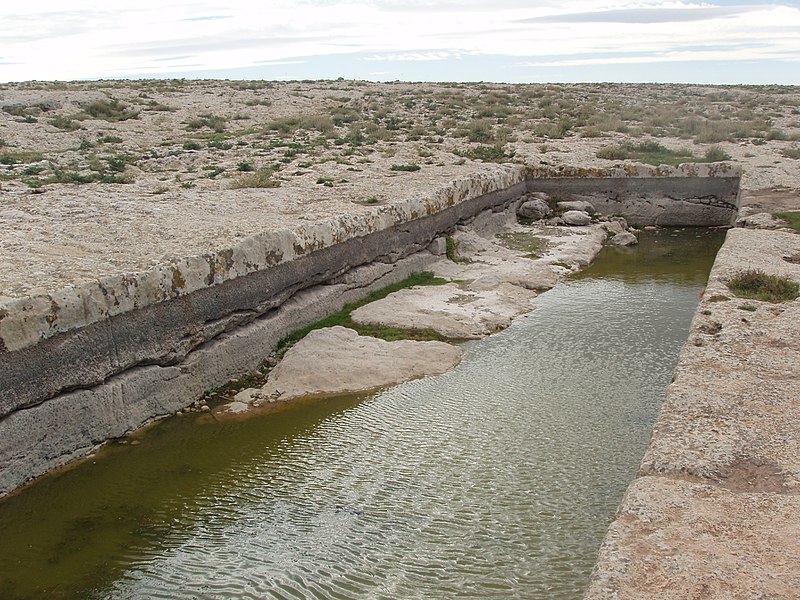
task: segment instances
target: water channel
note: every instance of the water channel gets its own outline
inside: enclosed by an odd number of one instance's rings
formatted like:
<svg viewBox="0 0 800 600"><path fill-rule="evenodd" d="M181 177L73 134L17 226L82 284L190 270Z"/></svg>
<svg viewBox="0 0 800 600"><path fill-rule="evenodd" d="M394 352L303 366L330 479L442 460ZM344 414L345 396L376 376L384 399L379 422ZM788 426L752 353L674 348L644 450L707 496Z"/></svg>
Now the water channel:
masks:
<svg viewBox="0 0 800 600"><path fill-rule="evenodd" d="M536 299L537 309L489 339L467 343L463 364L444 376L412 382L373 395L291 403L249 420L218 422L203 414L168 419L107 449L76 467L47 477L0 503L0 599L55 598L507 598L576 599L583 594L600 543L624 491L636 471L723 232L689 230L644 232L637 249L607 249L587 272Z"/></svg>

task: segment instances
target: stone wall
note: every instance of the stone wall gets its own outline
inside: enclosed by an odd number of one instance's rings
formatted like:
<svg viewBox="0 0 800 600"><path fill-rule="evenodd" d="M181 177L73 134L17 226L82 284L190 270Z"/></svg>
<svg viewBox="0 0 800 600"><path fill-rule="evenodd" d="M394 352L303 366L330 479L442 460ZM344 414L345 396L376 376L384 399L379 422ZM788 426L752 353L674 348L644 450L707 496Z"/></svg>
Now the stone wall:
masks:
<svg viewBox="0 0 800 600"><path fill-rule="evenodd" d="M46 295L11 300L0 305L0 496L9 492L33 477L87 453L98 444L138 427L155 417L177 411L210 388L257 367L282 337L335 311L345 304L424 268L431 255L424 250L436 236L484 210L502 210L527 191L540 189L565 194L591 194L600 211L627 216L650 213L658 223L727 225L737 209L739 171L731 167L683 166L674 169L618 168L599 170L557 169L499 166L495 173L455 181L430 196L379 207L369 214L347 215L323 224L251 235L232 248L191 257L141 273L110 276L79 287L68 287Z"/></svg>
<svg viewBox="0 0 800 600"><path fill-rule="evenodd" d="M725 163L682 165L675 168L657 168L627 167L623 169L562 169L556 177L546 174L528 178L528 191L538 191L591 201L600 214L625 216L629 223L638 226L706 226L733 225L737 216L739 187L739 170Z"/></svg>

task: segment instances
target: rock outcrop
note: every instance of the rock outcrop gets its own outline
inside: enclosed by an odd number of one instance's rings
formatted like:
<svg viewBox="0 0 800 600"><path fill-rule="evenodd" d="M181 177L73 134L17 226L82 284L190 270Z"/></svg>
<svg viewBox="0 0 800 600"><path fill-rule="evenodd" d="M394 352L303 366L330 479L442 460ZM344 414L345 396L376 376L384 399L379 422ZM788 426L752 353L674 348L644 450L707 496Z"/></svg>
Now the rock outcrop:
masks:
<svg viewBox="0 0 800 600"><path fill-rule="evenodd" d="M271 371L267 383L260 389L251 388L238 393L235 400L240 403L283 401L306 396L328 396L372 390L431 375L444 373L459 363L463 352L459 348L443 342L425 342L406 340L390 342L366 336L360 336L356 331L339 326L312 331L289 350L279 364Z"/></svg>

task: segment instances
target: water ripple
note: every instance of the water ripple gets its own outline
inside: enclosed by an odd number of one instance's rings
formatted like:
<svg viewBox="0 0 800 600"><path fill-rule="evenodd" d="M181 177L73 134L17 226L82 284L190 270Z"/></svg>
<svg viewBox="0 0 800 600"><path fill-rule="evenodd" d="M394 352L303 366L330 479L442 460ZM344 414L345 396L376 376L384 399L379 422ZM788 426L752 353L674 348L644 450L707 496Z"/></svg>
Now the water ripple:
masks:
<svg viewBox="0 0 800 600"><path fill-rule="evenodd" d="M539 296L536 310L492 338L465 344L466 355L460 367L442 376L411 382L369 397L301 404L273 416L223 424L187 418L163 422L135 447L45 481L0 507L0 597L283 599L537 598L554 600L578 598L585 587L603 534L647 444L650 428L689 325L704 276L691 285L672 279L580 279Z"/></svg>

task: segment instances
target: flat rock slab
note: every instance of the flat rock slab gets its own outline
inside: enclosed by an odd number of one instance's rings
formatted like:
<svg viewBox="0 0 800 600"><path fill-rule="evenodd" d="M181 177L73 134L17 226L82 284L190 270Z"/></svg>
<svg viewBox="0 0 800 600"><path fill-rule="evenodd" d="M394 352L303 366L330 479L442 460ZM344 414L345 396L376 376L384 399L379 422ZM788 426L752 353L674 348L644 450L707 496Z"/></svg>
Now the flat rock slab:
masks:
<svg viewBox="0 0 800 600"><path fill-rule="evenodd" d="M251 388L237 394L235 402L280 401L309 396L338 395L372 390L427 376L441 374L459 364L463 353L461 349L443 342L424 342L405 340L390 342L366 336L361 336L354 330L339 326L312 331L292 347L270 374L267 383L260 389Z"/></svg>
<svg viewBox="0 0 800 600"><path fill-rule="evenodd" d="M584 600L677 600L700 599L750 600L760 599L781 600L797 599L800 588L800 496L756 493L738 493L697 482L651 476L638 479L631 485L621 508L601 548L592 586Z"/></svg>
<svg viewBox="0 0 800 600"><path fill-rule="evenodd" d="M352 318L359 323L368 323L403 328L432 329L449 339L471 339L480 338L509 326L513 317L532 310L531 299L537 295L529 290L508 284L500 284L497 289L478 292L460 287L455 283L445 285L408 288L391 294L385 298L360 307L352 313Z"/></svg>

